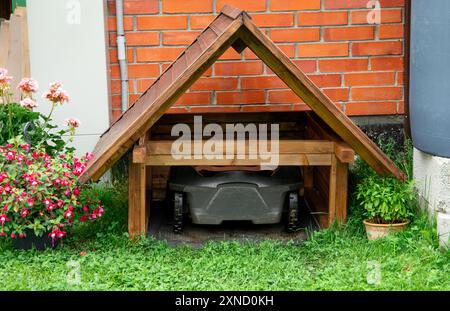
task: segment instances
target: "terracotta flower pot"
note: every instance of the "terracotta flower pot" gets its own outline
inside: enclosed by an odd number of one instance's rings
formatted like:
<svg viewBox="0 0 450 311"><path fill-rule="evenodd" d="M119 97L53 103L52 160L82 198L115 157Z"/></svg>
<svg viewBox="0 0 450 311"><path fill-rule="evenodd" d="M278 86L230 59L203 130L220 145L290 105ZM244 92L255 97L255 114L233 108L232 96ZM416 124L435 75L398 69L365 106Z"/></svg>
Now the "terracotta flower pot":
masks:
<svg viewBox="0 0 450 311"><path fill-rule="evenodd" d="M368 239L370 240L374 240L376 239L385 237L392 233L403 231L410 222L408 221L400 223L390 224L382 224L372 223L367 220L364 220L363 222L365 226L367 234Z"/></svg>

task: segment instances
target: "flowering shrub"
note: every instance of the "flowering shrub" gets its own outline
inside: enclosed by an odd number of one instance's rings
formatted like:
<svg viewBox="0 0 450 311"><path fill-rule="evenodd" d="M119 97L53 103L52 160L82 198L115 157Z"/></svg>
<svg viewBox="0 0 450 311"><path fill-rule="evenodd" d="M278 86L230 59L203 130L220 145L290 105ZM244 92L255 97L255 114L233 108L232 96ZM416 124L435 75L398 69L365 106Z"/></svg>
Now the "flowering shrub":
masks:
<svg viewBox="0 0 450 311"><path fill-rule="evenodd" d="M74 118L68 118L77 122L66 122L67 128L56 130L58 128L52 122L51 118L55 108L69 102L69 95L62 87L61 83L57 82L51 83L48 91L44 92L43 97L51 103L51 109L48 115L32 111L39 105L33 96L39 91L39 85L36 80L29 78L23 78L19 83L17 87L21 92L22 95L19 103L14 103L12 99L11 86L12 77L8 75L8 71L0 67L0 145L6 145L12 138L23 134L25 126L31 122L34 126L29 127L27 132L32 146L43 146L50 155L55 156L60 152L69 152L73 151L62 137L68 134L73 134L74 129L80 125L80 122Z"/></svg>
<svg viewBox="0 0 450 311"><path fill-rule="evenodd" d="M17 87L22 93L20 104L12 103L11 85L12 77L8 76L7 70L0 68L0 211L0 237L23 238L32 233L37 236L48 235L54 241L64 237L68 229L78 223L97 219L103 215L103 208L98 200L89 196L89 186L79 184L77 178L81 175L92 155L88 154L81 158L73 157L73 148L68 147L68 143L72 142L76 128L80 125L80 121L75 118L68 118L65 122L66 128L55 132L56 126L51 123L51 117L55 108L69 101L69 96L58 81L50 84L50 89L44 93L43 97L51 103L50 113L46 116L40 113L31 111L38 105L33 96L39 89L38 82L30 78L25 78L21 80ZM64 140L65 134L69 134L69 140ZM23 140L24 135L28 141Z"/></svg>
<svg viewBox="0 0 450 311"><path fill-rule="evenodd" d="M88 161L93 157L89 153L79 159L69 154L61 154L56 157L49 156L42 147L42 149L29 150L29 146L22 141L16 139L13 143L0 147L0 236L4 237L8 236L12 238L23 238L31 229L37 237L47 233L54 240L66 236L66 227L72 227L78 223L96 219L102 216L103 208L98 201L86 197L82 192L87 190L79 184L76 179L84 170Z"/></svg>

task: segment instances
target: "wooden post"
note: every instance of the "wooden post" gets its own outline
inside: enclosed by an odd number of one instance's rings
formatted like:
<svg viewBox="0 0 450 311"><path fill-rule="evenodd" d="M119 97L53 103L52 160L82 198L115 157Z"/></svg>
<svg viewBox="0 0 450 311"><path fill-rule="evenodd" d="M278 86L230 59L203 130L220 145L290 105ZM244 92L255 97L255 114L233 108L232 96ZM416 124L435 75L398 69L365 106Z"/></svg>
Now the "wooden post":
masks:
<svg viewBox="0 0 450 311"><path fill-rule="evenodd" d="M128 182L129 186L128 229L130 237L135 237L141 234L146 234L146 213L147 206L146 197L146 169L145 164L136 164L130 161L129 168L129 178Z"/></svg>
<svg viewBox="0 0 450 311"><path fill-rule="evenodd" d="M328 224L330 225L336 220L341 223L346 221L347 217L347 194L348 172L348 163L342 163L336 156L332 156L332 164L330 169L329 192L329 205Z"/></svg>

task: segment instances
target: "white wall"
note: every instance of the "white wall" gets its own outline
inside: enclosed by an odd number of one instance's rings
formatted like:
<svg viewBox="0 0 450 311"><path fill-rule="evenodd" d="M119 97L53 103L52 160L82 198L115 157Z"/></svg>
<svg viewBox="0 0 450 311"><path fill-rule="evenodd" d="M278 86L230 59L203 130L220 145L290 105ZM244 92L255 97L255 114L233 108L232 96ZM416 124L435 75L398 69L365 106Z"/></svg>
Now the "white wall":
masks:
<svg viewBox="0 0 450 311"><path fill-rule="evenodd" d="M31 65L31 76L40 83L40 89L38 95L39 111L48 113L51 104L42 97L42 93L47 89L50 82L58 81L63 83L63 87L69 94L71 99L69 103L57 109L54 115L54 120L56 124L63 126L64 119L72 116L78 118L82 122L74 142L79 154L88 151L92 151L100 135L109 125L109 90L107 45L105 27L105 1L101 0L27 0L28 22Z"/></svg>

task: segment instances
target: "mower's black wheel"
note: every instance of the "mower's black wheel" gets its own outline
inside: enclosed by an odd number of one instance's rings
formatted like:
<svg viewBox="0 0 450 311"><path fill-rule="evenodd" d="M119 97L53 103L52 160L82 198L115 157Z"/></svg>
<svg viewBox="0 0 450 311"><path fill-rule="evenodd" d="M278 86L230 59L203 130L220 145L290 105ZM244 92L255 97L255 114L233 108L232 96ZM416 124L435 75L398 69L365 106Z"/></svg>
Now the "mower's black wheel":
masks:
<svg viewBox="0 0 450 311"><path fill-rule="evenodd" d="M184 205L183 198L183 194L178 192L174 192L174 220L173 229L174 233L179 234L182 232L183 228L184 211L183 207Z"/></svg>
<svg viewBox="0 0 450 311"><path fill-rule="evenodd" d="M290 192L288 195L288 214L287 218L286 231L290 233L298 231L299 227L298 225L299 219L299 197L298 193L294 192Z"/></svg>

